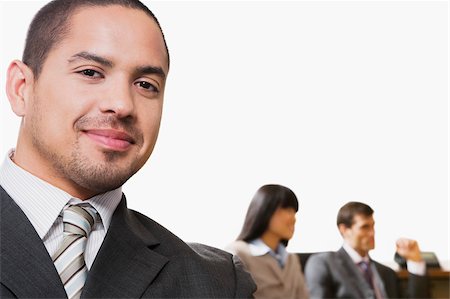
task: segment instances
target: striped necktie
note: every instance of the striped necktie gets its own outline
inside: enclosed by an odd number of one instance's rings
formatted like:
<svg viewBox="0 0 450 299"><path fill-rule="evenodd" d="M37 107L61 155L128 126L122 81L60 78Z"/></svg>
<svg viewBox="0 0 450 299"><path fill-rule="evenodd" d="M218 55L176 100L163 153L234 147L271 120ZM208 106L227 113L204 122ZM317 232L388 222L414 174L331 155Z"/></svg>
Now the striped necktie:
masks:
<svg viewBox="0 0 450 299"><path fill-rule="evenodd" d="M85 264L84 255L88 236L96 219L97 213L95 209L91 206L79 206L73 205L67 207L63 212L64 237L62 245L53 257L54 264L60 276L69 299L80 297L87 275L88 270Z"/></svg>

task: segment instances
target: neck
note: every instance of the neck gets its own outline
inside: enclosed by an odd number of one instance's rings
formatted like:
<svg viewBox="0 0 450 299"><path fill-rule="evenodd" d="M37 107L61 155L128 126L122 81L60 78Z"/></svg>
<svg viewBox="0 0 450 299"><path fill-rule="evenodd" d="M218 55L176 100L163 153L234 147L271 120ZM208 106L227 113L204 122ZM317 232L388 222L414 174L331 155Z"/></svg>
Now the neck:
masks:
<svg viewBox="0 0 450 299"><path fill-rule="evenodd" d="M280 238L269 232L265 232L261 237L261 238L265 244L269 247L275 252L276 252L279 244L281 240L280 239Z"/></svg>
<svg viewBox="0 0 450 299"><path fill-rule="evenodd" d="M368 253L367 251L357 250L355 248L355 250L360 256L364 258L365 257L369 254Z"/></svg>
<svg viewBox="0 0 450 299"><path fill-rule="evenodd" d="M357 253L358 253L359 256L363 258L367 256L368 255L368 251L363 250L358 248L353 247L349 241L345 241L345 243L347 247L347 248L351 248L352 249Z"/></svg>

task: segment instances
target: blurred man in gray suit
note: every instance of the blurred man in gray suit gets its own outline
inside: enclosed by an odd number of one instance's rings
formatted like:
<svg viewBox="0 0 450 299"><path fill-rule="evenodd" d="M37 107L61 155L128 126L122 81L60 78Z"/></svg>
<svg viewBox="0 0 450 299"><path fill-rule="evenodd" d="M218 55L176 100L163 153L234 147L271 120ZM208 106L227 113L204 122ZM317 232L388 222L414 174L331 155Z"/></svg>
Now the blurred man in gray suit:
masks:
<svg viewBox="0 0 450 299"><path fill-rule="evenodd" d="M421 257L417 241L406 239L398 239L397 244L397 252L407 260L409 273L408 294L402 294L396 274L393 270L371 259L368 252L375 247L373 210L368 205L358 202L348 202L338 211L337 224L344 241L342 248L336 252L329 252L312 255L307 261L305 269L305 275L311 298L398 298L402 296L410 298L424 298L429 297L427 284L425 264Z"/></svg>
<svg viewBox="0 0 450 299"><path fill-rule="evenodd" d="M30 25L22 61L16 60L10 64L7 74L7 95L12 109L22 120L16 148L11 150L0 168L1 230L0 298L177 298L223 298L252 297L255 286L249 274L244 271L238 259L220 250L197 244L186 244L157 223L137 212L128 209L120 187L145 164L153 149L159 131L166 79L169 69L169 55L164 37L157 19L147 7L137 0L56 0L48 4L39 11Z"/></svg>

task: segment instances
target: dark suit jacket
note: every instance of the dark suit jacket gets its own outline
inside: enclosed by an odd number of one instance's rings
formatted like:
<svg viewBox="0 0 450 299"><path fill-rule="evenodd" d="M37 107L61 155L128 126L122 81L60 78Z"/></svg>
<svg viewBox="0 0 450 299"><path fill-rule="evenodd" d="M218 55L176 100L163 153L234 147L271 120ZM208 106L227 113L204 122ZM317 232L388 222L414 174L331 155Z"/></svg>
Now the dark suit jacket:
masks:
<svg viewBox="0 0 450 299"><path fill-rule="evenodd" d="M338 252L327 252L312 255L307 261L305 269L305 277L310 293L311 298L374 298L374 293L369 286L358 268L342 247ZM371 260L375 267L383 283L384 290L388 298L398 298L403 296L409 298L425 298L429 297L426 277L410 274L408 284L408 294L402 294L399 281L396 274L392 269L381 264L375 261Z"/></svg>
<svg viewBox="0 0 450 299"><path fill-rule="evenodd" d="M124 196L114 213L106 236L89 273L82 295L83 298L226 298L251 297L256 288L249 274L243 270L242 265L238 259L229 254L217 249L198 244L187 244L155 222L141 214L127 208ZM0 186L0 231L1 235L0 244L1 249L0 274L0 298L66 298L65 291L54 265L42 241L23 212Z"/></svg>

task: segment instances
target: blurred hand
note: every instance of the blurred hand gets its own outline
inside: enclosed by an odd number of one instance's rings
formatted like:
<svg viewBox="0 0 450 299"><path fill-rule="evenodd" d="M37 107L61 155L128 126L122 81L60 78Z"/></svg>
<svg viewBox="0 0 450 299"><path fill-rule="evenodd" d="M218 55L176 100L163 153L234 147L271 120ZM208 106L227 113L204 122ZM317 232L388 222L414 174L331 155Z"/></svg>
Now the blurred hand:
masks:
<svg viewBox="0 0 450 299"><path fill-rule="evenodd" d="M396 241L396 250L398 254L407 260L418 262L422 261L422 259L417 241L411 239L401 238Z"/></svg>

